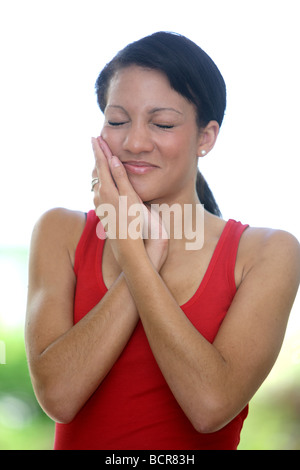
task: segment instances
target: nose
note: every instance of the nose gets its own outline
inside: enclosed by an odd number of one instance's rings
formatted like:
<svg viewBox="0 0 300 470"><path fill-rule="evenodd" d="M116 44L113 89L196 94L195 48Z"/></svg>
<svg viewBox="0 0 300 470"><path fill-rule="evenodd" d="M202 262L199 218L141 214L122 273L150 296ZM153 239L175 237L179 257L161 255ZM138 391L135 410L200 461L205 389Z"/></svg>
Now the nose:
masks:
<svg viewBox="0 0 300 470"><path fill-rule="evenodd" d="M127 132L123 145L124 149L133 154L141 154L145 152L150 152L154 149L154 144L152 139L150 130L146 125L140 124L135 125L131 125Z"/></svg>

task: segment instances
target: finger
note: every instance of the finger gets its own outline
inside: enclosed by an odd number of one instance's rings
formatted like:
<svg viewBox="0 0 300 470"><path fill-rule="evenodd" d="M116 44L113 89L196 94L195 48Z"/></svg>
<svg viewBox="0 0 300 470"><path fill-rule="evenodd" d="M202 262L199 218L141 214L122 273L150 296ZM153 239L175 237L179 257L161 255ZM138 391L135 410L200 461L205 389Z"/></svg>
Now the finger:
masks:
<svg viewBox="0 0 300 470"><path fill-rule="evenodd" d="M97 175L101 182L113 183L109 167L108 161L99 143L98 139L94 138L92 138L92 145L94 153L95 159L95 163Z"/></svg>
<svg viewBox="0 0 300 470"><path fill-rule="evenodd" d="M108 145L105 140L104 140L102 136L99 136L97 140L98 140L99 145L104 154L108 160L113 156L111 151Z"/></svg>
<svg viewBox="0 0 300 470"><path fill-rule="evenodd" d="M120 160L116 156L112 156L109 161L109 165L112 176L115 182L118 189L120 195L128 195L134 192L136 194L128 178L127 173L123 165Z"/></svg>

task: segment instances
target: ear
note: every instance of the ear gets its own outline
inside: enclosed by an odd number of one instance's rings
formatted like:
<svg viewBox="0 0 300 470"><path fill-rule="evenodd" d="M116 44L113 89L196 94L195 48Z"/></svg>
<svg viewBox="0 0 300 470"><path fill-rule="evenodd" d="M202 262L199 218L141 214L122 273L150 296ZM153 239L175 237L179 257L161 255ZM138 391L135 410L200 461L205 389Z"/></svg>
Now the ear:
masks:
<svg viewBox="0 0 300 470"><path fill-rule="evenodd" d="M217 121L210 121L207 126L203 129L201 129L198 145L198 155L199 157L203 157L205 155L210 151L211 151L214 146L218 136L219 132L219 125Z"/></svg>

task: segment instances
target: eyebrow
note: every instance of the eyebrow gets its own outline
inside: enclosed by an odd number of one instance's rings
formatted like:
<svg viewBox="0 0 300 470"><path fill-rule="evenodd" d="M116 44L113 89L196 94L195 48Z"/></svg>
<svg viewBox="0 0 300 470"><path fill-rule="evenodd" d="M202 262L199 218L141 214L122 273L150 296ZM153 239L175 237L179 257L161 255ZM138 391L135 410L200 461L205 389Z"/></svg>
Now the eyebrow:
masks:
<svg viewBox="0 0 300 470"><path fill-rule="evenodd" d="M170 107L155 107L148 111L148 114L153 114L158 112L167 111L172 111L180 115L183 115L183 113L179 111L174 108ZM119 105L108 105L107 108L115 108L120 109L126 113L127 114L128 114L126 110L126 109Z"/></svg>
<svg viewBox="0 0 300 470"><path fill-rule="evenodd" d="M151 109L149 112L149 114L153 114L157 112L166 111L172 111L178 114L182 115L183 113L179 111L174 108L170 107L158 107Z"/></svg>

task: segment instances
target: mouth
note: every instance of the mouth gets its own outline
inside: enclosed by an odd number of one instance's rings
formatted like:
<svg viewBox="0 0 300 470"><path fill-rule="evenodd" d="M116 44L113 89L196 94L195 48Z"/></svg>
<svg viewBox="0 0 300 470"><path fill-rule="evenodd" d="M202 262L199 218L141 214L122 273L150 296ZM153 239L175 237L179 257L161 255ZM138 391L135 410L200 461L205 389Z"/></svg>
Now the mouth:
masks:
<svg viewBox="0 0 300 470"><path fill-rule="evenodd" d="M122 162L125 168L128 172L133 174L142 175L150 172L158 168L159 167L148 162L142 161L125 161L127 162Z"/></svg>

